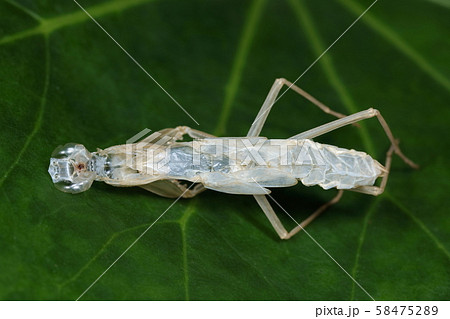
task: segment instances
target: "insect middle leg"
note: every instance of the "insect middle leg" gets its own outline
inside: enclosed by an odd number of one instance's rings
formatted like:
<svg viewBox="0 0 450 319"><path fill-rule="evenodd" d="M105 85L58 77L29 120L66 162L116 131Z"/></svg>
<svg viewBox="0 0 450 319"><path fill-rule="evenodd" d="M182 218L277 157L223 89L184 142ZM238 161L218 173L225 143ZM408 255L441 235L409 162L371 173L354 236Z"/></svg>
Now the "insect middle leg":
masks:
<svg viewBox="0 0 450 319"><path fill-rule="evenodd" d="M338 112L332 110L327 106L322 103L308 93L303 90L299 87L284 78L276 79L269 92L261 108L248 132L247 137L254 136L259 136L259 135L272 108L283 85L287 86L311 102L325 112L339 118L343 118L346 116Z"/></svg>
<svg viewBox="0 0 450 319"><path fill-rule="evenodd" d="M260 133L282 87L285 85L289 87L302 96L307 99L326 113L339 118L344 118L345 115L332 110L327 106L322 103L308 93L284 78L276 79L252 125L247 135L248 137L253 136L258 136ZM288 239L298 232L327 208L333 204L338 202L342 195L342 191L338 191L340 192L329 202L320 207L309 217L297 227L290 232L287 232L271 206L265 195L253 195L264 212L281 239Z"/></svg>

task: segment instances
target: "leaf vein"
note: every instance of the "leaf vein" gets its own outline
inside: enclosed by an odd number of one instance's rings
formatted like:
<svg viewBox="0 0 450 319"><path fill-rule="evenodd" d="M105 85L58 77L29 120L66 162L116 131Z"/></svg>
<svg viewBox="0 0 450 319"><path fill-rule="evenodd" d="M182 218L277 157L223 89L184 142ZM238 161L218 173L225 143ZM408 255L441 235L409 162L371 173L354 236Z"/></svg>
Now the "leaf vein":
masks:
<svg viewBox="0 0 450 319"><path fill-rule="evenodd" d="M353 278L357 279L356 278L359 262L361 251L366 235L369 221L374 213L376 205L377 205L380 199L378 196L373 202L369 208L364 219L361 232L359 237L358 240L358 244L355 256L355 260L353 268L351 273ZM356 285L354 281L352 284L351 296L350 300L354 300L356 288Z"/></svg>
<svg viewBox="0 0 450 319"><path fill-rule="evenodd" d="M195 204L196 202L194 198L190 203L188 207L182 217L179 221L177 221L180 226L180 228L182 239L182 249L183 253L182 257L184 277L184 282L185 298L186 302L190 298L189 291L189 283L188 264L187 249L187 245L186 230L187 224L190 218L195 212Z"/></svg>
<svg viewBox="0 0 450 319"><path fill-rule="evenodd" d="M258 268L245 258L242 256L238 249L235 248L229 241L225 239L209 221L203 217L204 216L199 215L213 230L217 235L217 236L221 238L224 243L231 248L234 253L246 264L253 269L254 269L255 273L261 278L270 286L274 288L273 291L275 291L278 297L281 297L278 292L278 288L273 285L267 278L267 277L262 274L258 269Z"/></svg>
<svg viewBox="0 0 450 319"><path fill-rule="evenodd" d="M425 232L427 236L431 239L439 250L441 250L450 260L450 253L437 237L433 234L429 228L404 205L400 203L400 201L390 194L385 192L387 198L415 223L418 225L421 230Z"/></svg>
<svg viewBox="0 0 450 319"><path fill-rule="evenodd" d="M441 85L448 91L450 91L450 80L441 73L418 52L383 22L374 17L373 14L368 13L363 20L370 28L382 36L389 42L401 53L407 57L432 78ZM360 5L351 0L337 0L340 4L353 13L359 13L362 9Z"/></svg>
<svg viewBox="0 0 450 319"><path fill-rule="evenodd" d="M49 40L48 36L44 36L45 46L45 74L43 91L41 99L40 107L32 130L25 141L24 145L19 152L16 158L9 167L6 171L4 175L0 179L0 187L2 187L5 181L13 170L17 165L25 152L28 148L31 142L41 127L45 106L47 99L47 94L49 86L50 78L50 57Z"/></svg>
<svg viewBox="0 0 450 319"><path fill-rule="evenodd" d="M38 14L27 8L21 4L17 3L16 1L10 0L6 0L6 3L8 3L12 6L28 15L38 22L41 22L43 19Z"/></svg>
<svg viewBox="0 0 450 319"><path fill-rule="evenodd" d="M0 39L0 45L11 43L32 36L41 34L44 35L48 35L54 31L66 27L78 24L90 20L89 16L79 9L74 12L46 19L41 19L40 23L38 26L9 35L6 36ZM116 1L111 1L87 8L92 17L97 18L123 10L129 9L139 5L147 3L156 0L114 0Z"/></svg>
<svg viewBox="0 0 450 319"><path fill-rule="evenodd" d="M219 136L225 132L227 123L229 119L231 110L238 91L239 86L241 82L243 70L245 65L252 42L255 36L257 27L267 2L266 0L254 0L249 9L238 46L234 59L229 79L225 87L225 96L221 113L219 117L218 123L214 131L214 135Z"/></svg>
<svg viewBox="0 0 450 319"><path fill-rule="evenodd" d="M311 44L313 51L318 55L322 54L326 49L314 23L311 15L303 1L304 0L290 0L291 6L301 26L304 30ZM319 60L319 64L320 64L331 85L335 90L344 106L345 106L349 113L355 113L359 111L353 99L340 78L334 66L329 52ZM358 131L359 134L364 146L369 153L375 155L375 148L371 139L365 126L362 124Z"/></svg>
<svg viewBox="0 0 450 319"><path fill-rule="evenodd" d="M106 241L98 251L85 265L81 267L79 271L77 272L71 277L62 283L58 286L59 290L63 288L65 286L74 281L93 263L106 249L116 238L125 233L151 225L153 223L145 223L147 224L143 224L127 228L117 232L113 233L110 238Z"/></svg>

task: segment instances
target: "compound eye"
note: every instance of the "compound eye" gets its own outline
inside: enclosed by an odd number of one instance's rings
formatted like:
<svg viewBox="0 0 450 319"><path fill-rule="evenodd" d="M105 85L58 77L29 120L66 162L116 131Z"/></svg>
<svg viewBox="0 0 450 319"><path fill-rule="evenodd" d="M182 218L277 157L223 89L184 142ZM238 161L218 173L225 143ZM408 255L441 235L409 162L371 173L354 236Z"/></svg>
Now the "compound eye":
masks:
<svg viewBox="0 0 450 319"><path fill-rule="evenodd" d="M80 144L70 143L66 143L68 144L58 146L52 153L51 156L52 158L59 159L68 158L75 153L78 148L79 150L79 146L85 147Z"/></svg>
<svg viewBox="0 0 450 319"><path fill-rule="evenodd" d="M83 173L72 179L59 180L59 181L54 183L55 187L59 190L68 193L74 194L84 192L90 188L95 178L95 174L92 172L83 172Z"/></svg>
<svg viewBox="0 0 450 319"><path fill-rule="evenodd" d="M77 163L85 163L85 164L89 161L92 156L90 152L81 144L71 143L66 143L68 144L58 146L52 153L51 157L55 159L70 159Z"/></svg>

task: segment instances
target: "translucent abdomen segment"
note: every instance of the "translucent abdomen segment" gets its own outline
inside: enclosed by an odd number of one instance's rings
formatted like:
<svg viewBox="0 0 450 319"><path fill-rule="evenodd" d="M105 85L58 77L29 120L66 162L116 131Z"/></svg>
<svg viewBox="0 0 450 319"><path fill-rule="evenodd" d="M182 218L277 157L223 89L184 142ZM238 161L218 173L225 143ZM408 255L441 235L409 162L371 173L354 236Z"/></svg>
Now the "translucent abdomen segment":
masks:
<svg viewBox="0 0 450 319"><path fill-rule="evenodd" d="M305 186L318 185L325 189L335 188L342 189L349 189L361 186L373 185L376 179L383 174L384 170L383 166L366 153L357 151L340 148L335 146L316 143L310 140L303 140L297 151L298 155L293 168L293 175L301 180Z"/></svg>

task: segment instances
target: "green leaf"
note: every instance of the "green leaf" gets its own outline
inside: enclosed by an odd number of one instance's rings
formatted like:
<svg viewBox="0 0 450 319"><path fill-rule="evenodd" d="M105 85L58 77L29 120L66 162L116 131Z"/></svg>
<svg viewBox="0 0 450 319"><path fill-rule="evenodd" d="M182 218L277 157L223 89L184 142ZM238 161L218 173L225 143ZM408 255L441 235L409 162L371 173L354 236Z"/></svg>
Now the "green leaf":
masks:
<svg viewBox="0 0 450 319"><path fill-rule="evenodd" d="M370 300L369 294L376 300L441 300L450 296L450 240L449 201L450 173L446 159L450 156L450 143L446 137L450 116L450 50L448 9L428 1L379 1L296 83L321 101L342 113L352 113L371 107L379 108L407 155L422 166L415 172L395 156L386 192L377 198L347 191L342 200L307 227L308 234L302 232L286 242L279 239L251 196L237 196L208 191L191 200L180 199L115 263L116 259L174 202L137 188L116 188L96 182L89 191L75 196L57 191L47 173L49 157L56 146L70 142L83 143L90 151L123 143L144 128L155 130L183 125L225 136L245 136L275 78L282 77L294 81L328 48L369 5L372 1L342 0L234 1L88 0L78 1L164 88L200 123L199 127L72 1L0 1L0 128L2 164L0 168L0 298L6 300L75 300L83 294L82 300L185 300ZM278 101L263 131L264 137L285 138L332 120L291 90ZM347 127L323 136L318 141L367 151L382 162L390 144L376 120L367 120L361 128ZM299 222L337 193L300 185L272 192L275 199ZM278 214L289 230L296 225L278 208Z"/></svg>

